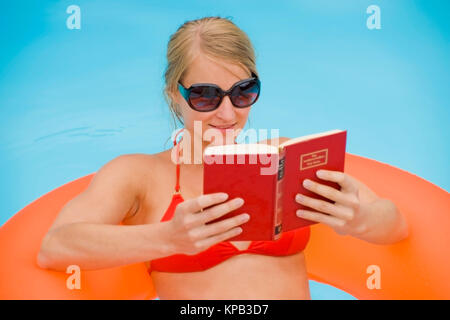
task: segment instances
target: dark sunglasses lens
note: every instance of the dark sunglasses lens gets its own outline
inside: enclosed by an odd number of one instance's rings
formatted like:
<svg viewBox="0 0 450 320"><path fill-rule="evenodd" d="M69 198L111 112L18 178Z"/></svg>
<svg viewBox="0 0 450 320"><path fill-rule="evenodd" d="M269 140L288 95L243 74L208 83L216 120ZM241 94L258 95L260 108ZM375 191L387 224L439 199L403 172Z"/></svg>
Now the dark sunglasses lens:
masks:
<svg viewBox="0 0 450 320"><path fill-rule="evenodd" d="M201 86L192 88L189 96L189 100L191 104L196 110L201 111L209 111L215 109L218 105L220 101L220 96L217 88L212 87L208 86Z"/></svg>
<svg viewBox="0 0 450 320"><path fill-rule="evenodd" d="M251 105L257 100L260 90L259 86L256 80L250 80L247 82L245 82L235 87L231 94L231 99L234 105L238 107L246 107Z"/></svg>

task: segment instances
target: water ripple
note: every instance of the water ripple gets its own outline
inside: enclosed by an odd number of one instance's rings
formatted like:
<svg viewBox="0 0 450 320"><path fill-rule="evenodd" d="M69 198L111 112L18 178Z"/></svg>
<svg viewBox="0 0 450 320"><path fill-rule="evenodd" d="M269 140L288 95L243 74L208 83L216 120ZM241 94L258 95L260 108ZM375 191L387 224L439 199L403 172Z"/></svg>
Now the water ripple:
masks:
<svg viewBox="0 0 450 320"><path fill-rule="evenodd" d="M79 127L60 131L45 135L34 139L34 143L51 138L60 137L76 137L78 136L95 137L112 136L123 131L122 125L119 129L94 129L90 126L85 126L83 127Z"/></svg>
<svg viewBox="0 0 450 320"><path fill-rule="evenodd" d="M60 131L50 134L39 137L35 139L34 138L34 142L38 142L46 139L54 137L63 136L69 133L86 130L90 128L91 127L87 126L85 127L81 127L64 130Z"/></svg>

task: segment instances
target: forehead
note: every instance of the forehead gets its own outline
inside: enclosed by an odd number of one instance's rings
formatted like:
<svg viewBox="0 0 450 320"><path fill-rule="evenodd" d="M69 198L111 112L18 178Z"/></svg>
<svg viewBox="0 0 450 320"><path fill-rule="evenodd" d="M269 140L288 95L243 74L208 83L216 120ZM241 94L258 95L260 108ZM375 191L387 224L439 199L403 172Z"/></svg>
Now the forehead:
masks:
<svg viewBox="0 0 450 320"><path fill-rule="evenodd" d="M249 78L251 76L250 72L238 64L225 61L210 57L203 54L198 54L189 66L183 80L184 87L188 87L196 83L213 83L224 89L228 89L235 83L243 79Z"/></svg>

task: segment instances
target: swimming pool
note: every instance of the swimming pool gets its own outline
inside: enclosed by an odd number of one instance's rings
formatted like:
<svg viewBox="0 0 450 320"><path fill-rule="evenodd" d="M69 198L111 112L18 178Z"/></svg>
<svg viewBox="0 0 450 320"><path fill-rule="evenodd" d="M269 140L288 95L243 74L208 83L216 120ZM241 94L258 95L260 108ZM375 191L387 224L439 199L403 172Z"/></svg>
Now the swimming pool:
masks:
<svg viewBox="0 0 450 320"><path fill-rule="evenodd" d="M257 128L280 128L280 135L291 137L337 128L348 129L347 151L390 164L413 173L449 191L450 182L449 153L449 94L445 83L449 83L449 23L443 15L450 5L437 1L375 1L382 11L381 30L368 30L366 9L373 1L348 2L344 4L321 0L317 1L278 1L276 7L269 4L256 6L240 2L214 3L213 9L205 2L178 2L133 1L112 4L105 1L76 1L81 11L81 29L68 29L66 8L73 3L42 1L37 4L27 4L27 10L19 3L1 3L0 102L0 176L0 225L23 207L43 194L65 183L98 170L102 165L118 155L128 153L154 153L171 146L164 143L172 132L169 113L161 95L165 48L169 36L183 21L208 15L232 16L235 23L248 33L257 51L257 63L263 84L262 95L250 114L251 126ZM280 84L295 95L278 96L271 88L278 88ZM311 286L313 298L323 298L327 291L320 291L313 282Z"/></svg>

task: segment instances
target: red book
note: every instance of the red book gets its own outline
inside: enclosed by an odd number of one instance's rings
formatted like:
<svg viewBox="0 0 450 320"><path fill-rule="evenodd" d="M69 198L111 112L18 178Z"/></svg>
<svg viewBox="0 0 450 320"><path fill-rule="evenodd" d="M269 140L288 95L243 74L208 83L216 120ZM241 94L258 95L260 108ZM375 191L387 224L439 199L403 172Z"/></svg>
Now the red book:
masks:
<svg viewBox="0 0 450 320"><path fill-rule="evenodd" d="M229 200L239 196L244 199L244 205L237 209L211 222L215 222L247 212L250 216L250 220L241 226L244 232L226 241L263 240L276 240L281 236L281 232L301 228L316 223L312 221L300 218L296 214L296 210L303 209L314 211L313 209L302 205L294 200L297 193L334 203L334 202L308 190L303 187L303 180L308 179L333 187L340 190L339 184L319 179L316 175L316 170L323 169L343 172L346 146L346 130L333 130L325 132L291 139L277 146L265 144L240 144L213 146L205 149L204 156L203 194L221 192L229 194Z"/></svg>

